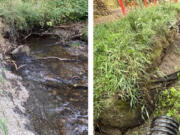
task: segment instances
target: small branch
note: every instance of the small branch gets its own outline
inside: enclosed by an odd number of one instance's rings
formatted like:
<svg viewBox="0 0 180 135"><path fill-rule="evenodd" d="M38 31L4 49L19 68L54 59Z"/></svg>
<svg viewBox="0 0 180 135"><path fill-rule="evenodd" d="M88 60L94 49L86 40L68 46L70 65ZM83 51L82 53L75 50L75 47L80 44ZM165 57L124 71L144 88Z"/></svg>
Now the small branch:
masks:
<svg viewBox="0 0 180 135"><path fill-rule="evenodd" d="M59 38L60 38L60 35L59 35L55 33L30 33L22 40L25 40L31 36L33 35L42 36L40 37L45 36L52 36L53 35Z"/></svg>
<svg viewBox="0 0 180 135"><path fill-rule="evenodd" d="M22 64L24 65L20 65L17 69L18 70L26 66L26 64Z"/></svg>
<svg viewBox="0 0 180 135"><path fill-rule="evenodd" d="M14 64L16 70L18 70L18 68L16 62L12 60L11 62Z"/></svg>
<svg viewBox="0 0 180 135"><path fill-rule="evenodd" d="M60 42L57 42L53 44L51 44L51 46L60 45L65 46L69 46L62 41L58 41Z"/></svg>
<svg viewBox="0 0 180 135"><path fill-rule="evenodd" d="M49 56L49 57L38 58L35 60L45 60L52 59L56 59L60 61L80 61L76 59L73 59L61 58L53 56Z"/></svg>
<svg viewBox="0 0 180 135"><path fill-rule="evenodd" d="M32 33L31 35L46 36L50 36L54 35L55 36L60 37L58 34L54 33Z"/></svg>
<svg viewBox="0 0 180 135"><path fill-rule="evenodd" d="M82 37L83 33L82 33L75 35L70 38L72 40L76 39L80 39Z"/></svg>
<svg viewBox="0 0 180 135"><path fill-rule="evenodd" d="M33 33L29 33L23 40L25 40L31 36L32 34Z"/></svg>
<svg viewBox="0 0 180 135"><path fill-rule="evenodd" d="M64 29L71 28L73 26L65 25L59 25L61 26L56 26L53 28L63 28Z"/></svg>

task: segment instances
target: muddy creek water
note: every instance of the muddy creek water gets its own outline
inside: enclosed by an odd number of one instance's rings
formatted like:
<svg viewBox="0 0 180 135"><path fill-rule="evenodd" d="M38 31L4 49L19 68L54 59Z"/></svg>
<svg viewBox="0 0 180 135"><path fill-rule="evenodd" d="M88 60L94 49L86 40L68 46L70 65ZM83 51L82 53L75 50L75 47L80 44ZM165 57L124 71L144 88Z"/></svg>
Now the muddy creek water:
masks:
<svg viewBox="0 0 180 135"><path fill-rule="evenodd" d="M15 59L17 66L19 67L17 73L23 77L23 84L29 91L30 96L27 103L25 105L26 111L31 121L31 127L26 126L30 131L33 127L36 135L86 135L88 132L88 120L87 111L88 107L87 96L87 85L88 81L87 72L87 43L80 41L73 41L69 42L70 46L53 45L57 41L52 38L39 38L35 37L28 40L27 44L30 48L30 56L23 55L16 58Z"/></svg>

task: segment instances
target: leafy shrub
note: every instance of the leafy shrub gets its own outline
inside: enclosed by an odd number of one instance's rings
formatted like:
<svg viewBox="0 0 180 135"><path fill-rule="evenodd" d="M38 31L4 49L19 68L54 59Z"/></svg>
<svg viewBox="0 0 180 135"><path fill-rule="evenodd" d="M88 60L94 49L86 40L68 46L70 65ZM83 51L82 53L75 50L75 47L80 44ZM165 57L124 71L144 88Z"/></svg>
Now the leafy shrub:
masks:
<svg viewBox="0 0 180 135"><path fill-rule="evenodd" d="M159 103L158 101L157 106L156 110L155 115L165 115L169 116L174 117L180 122L180 88L179 86L176 88L172 87L172 88L162 91L159 97Z"/></svg>

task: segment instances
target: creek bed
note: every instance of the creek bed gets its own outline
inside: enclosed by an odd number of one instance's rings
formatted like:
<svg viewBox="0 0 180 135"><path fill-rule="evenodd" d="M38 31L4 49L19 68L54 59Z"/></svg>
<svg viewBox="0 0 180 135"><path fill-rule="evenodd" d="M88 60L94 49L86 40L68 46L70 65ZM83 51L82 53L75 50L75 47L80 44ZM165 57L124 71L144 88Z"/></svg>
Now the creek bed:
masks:
<svg viewBox="0 0 180 135"><path fill-rule="evenodd" d="M28 115L31 121L31 126L34 127L35 132L39 135L86 135L88 132L88 118L87 111L88 107L87 96L88 73L87 66L88 62L87 57L88 52L87 49L87 43L79 40L69 42L70 46L53 45L58 40L50 38L31 37L27 42L27 44L30 48L30 56L23 55L15 58L16 63L19 68L18 69L17 74L23 77L23 84L29 91L30 97L25 105L26 111L26 115ZM55 57L65 59L70 59L70 61L62 60L54 58L48 58L49 57ZM30 130L30 126L26 128ZM41 58L46 58L48 59L39 59Z"/></svg>

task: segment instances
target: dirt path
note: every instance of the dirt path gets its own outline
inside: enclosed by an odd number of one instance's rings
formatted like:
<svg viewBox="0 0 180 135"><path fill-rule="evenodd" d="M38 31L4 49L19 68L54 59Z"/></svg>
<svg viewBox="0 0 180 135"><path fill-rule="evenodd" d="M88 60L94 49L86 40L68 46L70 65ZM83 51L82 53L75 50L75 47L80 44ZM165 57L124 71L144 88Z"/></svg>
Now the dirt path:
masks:
<svg viewBox="0 0 180 135"><path fill-rule="evenodd" d="M115 9L114 9L109 12L112 14L105 16L101 16L94 18L94 25L101 24L107 22L112 22L122 17L121 9L119 8Z"/></svg>
<svg viewBox="0 0 180 135"><path fill-rule="evenodd" d="M106 16L95 16L94 19L94 25L102 24L106 22L113 22L123 17L122 13L121 8L115 8L117 9L112 9L110 10L110 14ZM131 10L133 9L131 8L126 8L126 13L127 13Z"/></svg>

